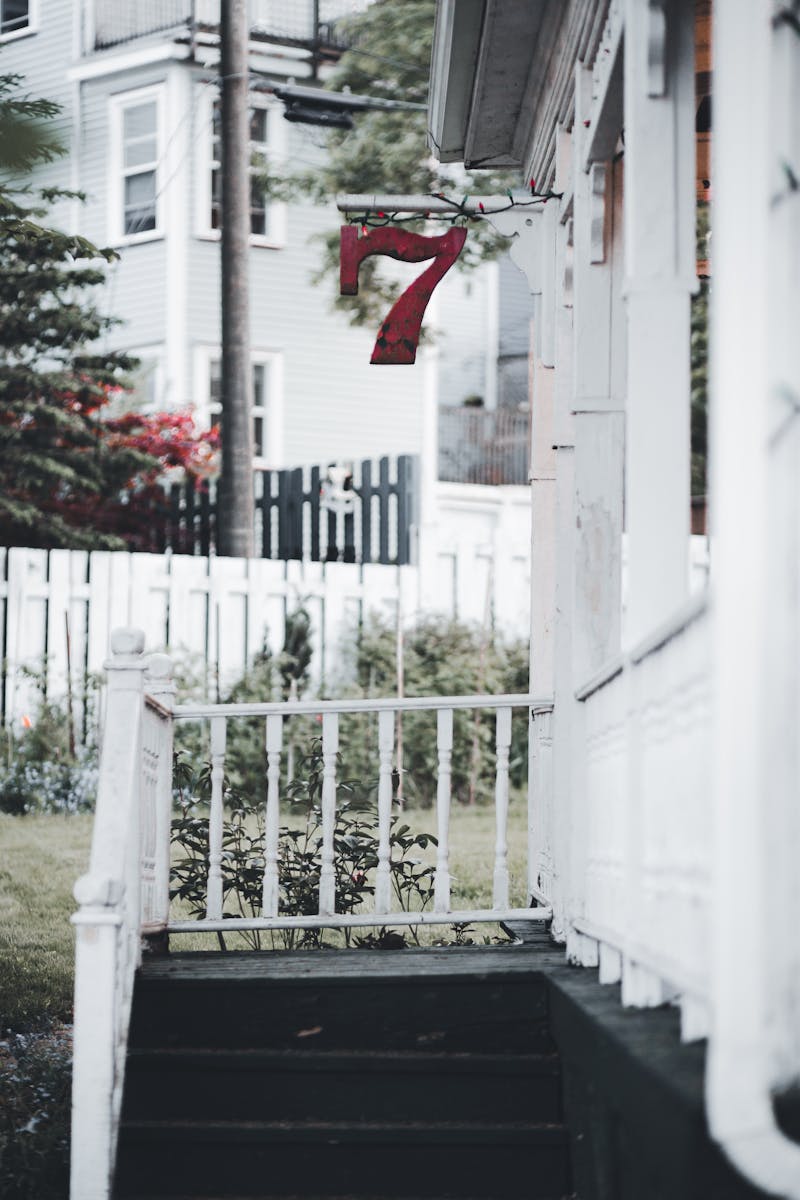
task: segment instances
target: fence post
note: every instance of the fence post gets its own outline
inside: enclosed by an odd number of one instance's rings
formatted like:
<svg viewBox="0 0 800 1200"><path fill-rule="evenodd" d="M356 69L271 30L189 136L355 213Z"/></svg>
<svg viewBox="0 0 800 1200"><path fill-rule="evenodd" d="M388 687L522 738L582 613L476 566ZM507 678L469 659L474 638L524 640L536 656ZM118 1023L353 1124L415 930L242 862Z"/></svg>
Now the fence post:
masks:
<svg viewBox="0 0 800 1200"><path fill-rule="evenodd" d="M75 885L74 892L79 908L72 918L76 933L71 1169L70 1194L73 1200L108 1200L113 1170L131 989L139 951L138 835L139 761L143 674L143 633L134 629L118 629L111 635L111 657L107 664L107 703L89 871ZM134 856L130 851L131 842L137 848Z"/></svg>

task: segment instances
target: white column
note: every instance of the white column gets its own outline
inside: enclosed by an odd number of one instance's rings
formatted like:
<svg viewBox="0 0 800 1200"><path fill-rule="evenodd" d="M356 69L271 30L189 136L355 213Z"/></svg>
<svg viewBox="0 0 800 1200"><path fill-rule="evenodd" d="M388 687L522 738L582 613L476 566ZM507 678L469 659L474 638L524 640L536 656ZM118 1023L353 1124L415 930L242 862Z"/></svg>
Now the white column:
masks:
<svg viewBox="0 0 800 1200"><path fill-rule="evenodd" d="M554 368L553 440L556 466L554 543L555 547L554 642L553 669L553 788L551 816L553 933L560 941L566 935L569 889L572 810L574 688L571 651L574 595L574 418L572 412L573 339L572 226L567 210L553 199L546 206L543 218L543 263L547 264L543 279L541 314L545 355L548 329L553 328L553 348L549 360ZM557 135L555 191L567 193L571 182L571 136L561 128Z"/></svg>
<svg viewBox="0 0 800 1200"><path fill-rule="evenodd" d="M575 489L576 503L574 543L576 585L573 642L574 679L578 687L620 649L621 551L624 462L624 399L619 361L624 353L624 311L621 304L619 278L622 261L622 163L589 163L584 160L589 131L583 124L591 102L591 71L579 65L576 70L574 233L574 381L572 407L575 417Z"/></svg>
<svg viewBox="0 0 800 1200"><path fill-rule="evenodd" d="M749 0L730 0L714 10L713 285L711 296L711 348L710 445L714 728L712 740L713 850L712 876L711 1013L706 1099L711 1132L738 1168L765 1191L795 1200L800 1196L800 1149L776 1130L770 1092L797 1069L797 903L798 809L797 746L798 622L796 586L797 559L800 362L797 333L800 280L800 192L791 190L785 166L797 173L800 154L797 119L800 40L791 25L771 22L778 6ZM746 878L751 902L741 906L741 878ZM741 177L743 148L747 155L747 187Z"/></svg>
<svg viewBox="0 0 800 1200"><path fill-rule="evenodd" d="M621 564L624 458L624 399L619 385L620 329L624 324L618 276L622 258L622 164L594 163L587 159L591 127L583 125L591 110L591 70L576 66L576 112L573 136L574 164L574 364L572 406L574 417L574 521L569 541L574 563L571 648L572 688L566 701L572 705L571 812L569 844L570 872L569 919L586 916L585 892L587 833L592 818L585 801L585 714L583 705L574 701L575 691L620 650ZM586 966L597 956L597 946L573 932L568 951Z"/></svg>
<svg viewBox="0 0 800 1200"><path fill-rule="evenodd" d="M629 584L624 641L631 645L668 617L688 596L687 550L690 514L690 297L695 287L694 177L695 173L693 7L689 0L677 0L669 5L645 0L626 0L624 73L626 299L628 319L626 522L628 536Z"/></svg>

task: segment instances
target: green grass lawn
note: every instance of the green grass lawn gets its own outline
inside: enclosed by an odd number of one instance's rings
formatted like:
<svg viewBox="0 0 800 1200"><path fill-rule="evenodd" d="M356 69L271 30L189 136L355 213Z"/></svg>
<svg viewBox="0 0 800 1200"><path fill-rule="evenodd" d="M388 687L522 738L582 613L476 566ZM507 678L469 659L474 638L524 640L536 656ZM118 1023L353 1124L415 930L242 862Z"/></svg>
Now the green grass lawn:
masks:
<svg viewBox="0 0 800 1200"><path fill-rule="evenodd" d="M87 869L92 820L92 815L10 817L0 813L0 844L3 850L0 877L0 1028L23 1029L43 1018L71 1019L74 935L69 919L76 907L71 893L75 880ZM451 817L451 864L453 905L465 909L490 907L494 850L494 811L492 807L455 805ZM511 806L509 817L509 854L512 877L512 903L525 903L526 818L524 801L518 798ZM412 809L403 818L415 831L436 833L436 811ZM173 949L213 949L218 945L214 935L176 935L172 940ZM421 929L420 940L428 943L453 936L446 926ZM476 926L472 935L476 941L499 934L497 926ZM238 949L243 943L227 934L228 946ZM436 848L430 847L427 855L434 861Z"/></svg>
<svg viewBox="0 0 800 1200"><path fill-rule="evenodd" d="M92 814L11 817L0 813L0 914L0 1194L14 1200L65 1200L68 1186L70 1078L74 934L69 919L76 907L71 893L75 880L87 869L92 825ZM494 849L494 811L492 807L455 805L451 817L452 904L465 909L490 907ZM512 875L512 904L525 902L526 821L524 800L517 798L509 813L509 856ZM436 816L433 810L409 810L402 818L417 832L436 833ZM173 949L216 949L215 936L191 934L172 938ZM448 926L420 928L420 942L454 941L454 933ZM498 925L477 925L464 935L478 942L501 935ZM225 934L230 949L246 949L240 936ZM341 945L344 937L334 931L325 935L326 944Z"/></svg>
<svg viewBox="0 0 800 1200"><path fill-rule="evenodd" d="M73 929L68 921L76 906L71 892L75 881L87 869L92 819L91 814L12 817L0 813L0 998L0 1028L22 1029L42 1018L71 1019L74 946Z"/></svg>

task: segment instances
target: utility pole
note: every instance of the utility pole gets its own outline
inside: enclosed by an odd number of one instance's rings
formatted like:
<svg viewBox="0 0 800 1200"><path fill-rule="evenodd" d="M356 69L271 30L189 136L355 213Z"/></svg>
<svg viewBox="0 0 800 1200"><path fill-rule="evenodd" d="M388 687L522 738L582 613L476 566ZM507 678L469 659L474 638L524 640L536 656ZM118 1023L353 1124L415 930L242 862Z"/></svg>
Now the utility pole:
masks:
<svg viewBox="0 0 800 1200"><path fill-rule="evenodd" d="M223 0L220 7L221 174L222 178L221 253L221 321L222 343L221 378L222 402L221 425L221 473L218 492L217 546L220 555L251 557L254 551L252 382L249 327L249 249L250 227L248 28L247 0Z"/></svg>

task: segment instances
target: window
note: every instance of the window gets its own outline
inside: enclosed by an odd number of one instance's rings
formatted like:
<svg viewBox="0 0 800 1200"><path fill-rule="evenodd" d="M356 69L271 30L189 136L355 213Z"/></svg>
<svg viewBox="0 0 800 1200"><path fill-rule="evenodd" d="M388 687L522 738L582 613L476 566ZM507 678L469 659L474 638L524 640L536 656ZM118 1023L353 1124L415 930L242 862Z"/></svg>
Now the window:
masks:
<svg viewBox="0 0 800 1200"><path fill-rule="evenodd" d="M159 172L160 142L160 95L154 88L115 98L112 111L112 184L110 189L111 241L131 241L147 239L160 233Z"/></svg>
<svg viewBox="0 0 800 1200"><path fill-rule="evenodd" d="M251 172L250 215L251 238L254 245L280 246L285 240L286 207L283 203L270 200L264 188L259 185L257 176L263 173L271 157L284 153L285 132L280 119L280 109L270 105L258 104L251 107L249 121L250 167ZM221 158L221 108L219 99L211 100L207 92L200 105L200 111L206 113L204 120L207 131L205 142L205 154L201 153L199 163L200 174L197 192L197 226L199 236L218 236L222 221L221 202L222 179Z"/></svg>
<svg viewBox="0 0 800 1200"><path fill-rule="evenodd" d="M128 403L130 409L146 414L158 412L164 405L164 384L160 348L147 348L133 351L133 356L139 359L139 365L131 378L132 386Z"/></svg>
<svg viewBox="0 0 800 1200"><path fill-rule="evenodd" d="M211 165L211 203L210 226L217 231L221 225L221 190L222 186L221 163L221 106L218 99L213 105ZM264 169L267 161L268 145L269 114L265 108L256 107L250 110L250 131L251 175L255 175ZM251 234L256 237L266 238L270 235L269 218L270 208L265 192L254 176L250 187L251 205L250 216Z"/></svg>
<svg viewBox="0 0 800 1200"><path fill-rule="evenodd" d="M31 11L32 6L30 0L0 0L0 38L10 38L32 30L33 24L33 15Z"/></svg>
<svg viewBox="0 0 800 1200"><path fill-rule="evenodd" d="M253 404L252 409L253 421L254 463L259 466L276 463L280 459L279 434L275 397L276 359L272 356L260 356L254 359L252 368ZM219 357L209 357L208 362L208 419L212 426L219 424L221 409L221 361Z"/></svg>

